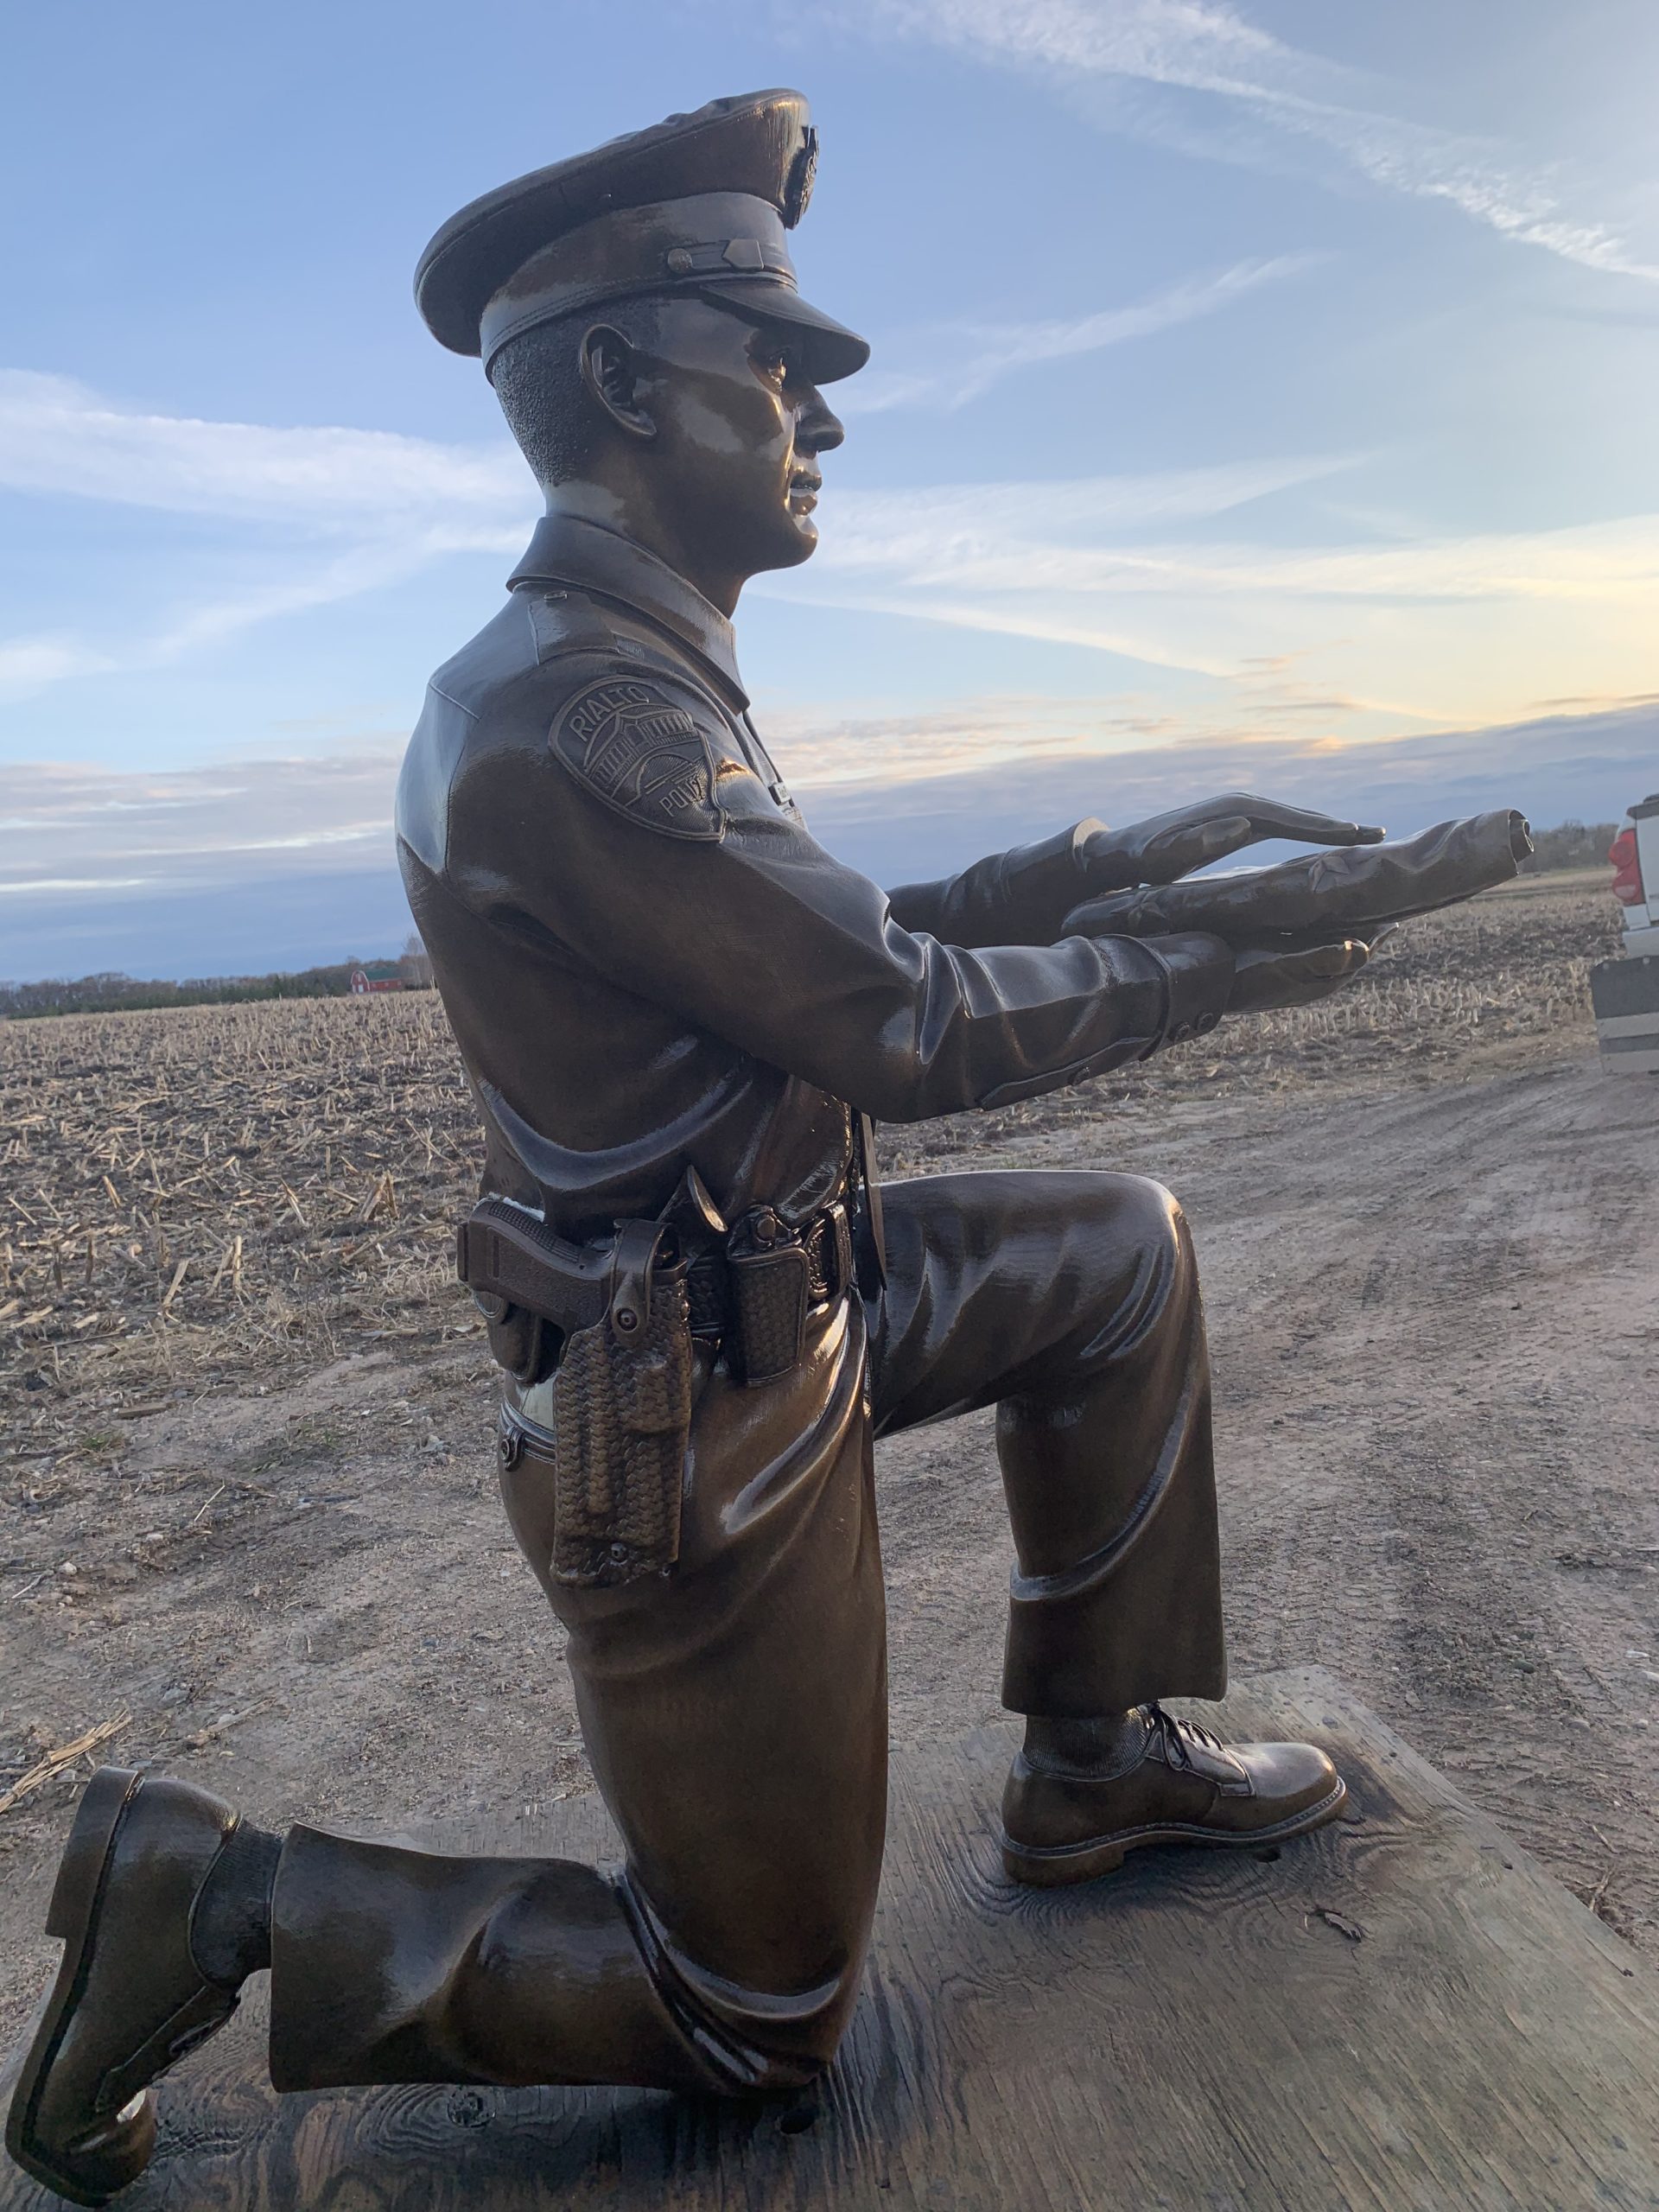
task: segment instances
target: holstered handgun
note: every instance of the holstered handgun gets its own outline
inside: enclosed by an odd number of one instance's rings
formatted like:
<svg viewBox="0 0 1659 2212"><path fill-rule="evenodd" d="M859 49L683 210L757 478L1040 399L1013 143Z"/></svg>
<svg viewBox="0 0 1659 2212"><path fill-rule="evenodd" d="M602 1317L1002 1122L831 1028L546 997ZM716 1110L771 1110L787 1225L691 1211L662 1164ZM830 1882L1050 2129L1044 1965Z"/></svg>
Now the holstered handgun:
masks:
<svg viewBox="0 0 1659 2212"><path fill-rule="evenodd" d="M551 1569L556 1580L578 1585L613 1584L667 1570L677 1558L683 1468L690 1421L692 1355L684 1262L673 1229L660 1222L622 1221L608 1246L578 1246L557 1236L535 1217L499 1199L483 1199L458 1231L457 1268L489 1322L493 1352L524 1382L553 1374L555 1535Z"/></svg>
<svg viewBox="0 0 1659 2212"><path fill-rule="evenodd" d="M487 1319L494 1357L525 1386L553 1378L551 1412L555 1535L550 1568L556 1580L574 1584L612 1584L666 1570L677 1559L683 1470L690 1423L694 1325L711 1358L717 1344L735 1379L755 1387L786 1376L804 1357L809 1313L852 1288L855 1267L847 1206L838 1200L798 1229L767 1205L753 1208L730 1230L694 1170L689 1170L662 1220L619 1222L608 1244L579 1245L560 1237L529 1210L493 1197L480 1200L458 1232L457 1269ZM509 1413L505 1434L545 1462L548 1452L517 1429Z"/></svg>
<svg viewBox="0 0 1659 2212"><path fill-rule="evenodd" d="M575 1585L613 1584L668 1570L678 1557L683 1468L690 1421L692 1357L684 1265L671 1231L660 1223L626 1222L619 1225L611 1265L607 1309L601 1320L567 1337L553 1385L553 1421L556 1472L554 1578Z"/></svg>
<svg viewBox="0 0 1659 2212"><path fill-rule="evenodd" d="M541 1382L553 1372L564 1338L592 1325L604 1313L608 1299L610 1258L606 1249L579 1245L560 1237L529 1211L501 1198L481 1198L457 1230L457 1272L486 1320L493 1357L524 1386Z"/></svg>

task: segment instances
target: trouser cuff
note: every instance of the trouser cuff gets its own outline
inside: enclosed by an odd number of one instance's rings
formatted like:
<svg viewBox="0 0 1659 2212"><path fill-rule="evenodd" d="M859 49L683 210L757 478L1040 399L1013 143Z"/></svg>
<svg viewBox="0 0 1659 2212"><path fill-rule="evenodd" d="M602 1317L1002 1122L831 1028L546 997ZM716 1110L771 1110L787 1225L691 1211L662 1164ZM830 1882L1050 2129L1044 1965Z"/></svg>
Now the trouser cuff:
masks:
<svg viewBox="0 0 1659 2212"><path fill-rule="evenodd" d="M561 1860L454 1857L296 1826L285 1840L272 1897L270 2069L274 2086L284 2091L378 2082L460 2082L506 2085L614 2083L716 2093L736 2086L694 2045L652 1982L617 1887L592 1868Z"/></svg>

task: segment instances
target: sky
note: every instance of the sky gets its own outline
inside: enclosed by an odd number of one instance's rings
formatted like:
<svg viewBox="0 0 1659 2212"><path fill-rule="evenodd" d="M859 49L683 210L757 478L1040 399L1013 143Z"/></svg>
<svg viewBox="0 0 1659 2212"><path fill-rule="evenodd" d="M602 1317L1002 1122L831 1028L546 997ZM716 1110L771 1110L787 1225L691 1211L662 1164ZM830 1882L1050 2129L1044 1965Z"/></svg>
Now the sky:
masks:
<svg viewBox="0 0 1659 2212"><path fill-rule="evenodd" d="M444 353L412 308L411 271L430 232L480 190L718 94L792 83L810 98L823 145L814 203L791 243L805 291L873 341L870 367L830 393L849 436L826 461L819 551L804 569L750 584L738 613L741 661L769 744L823 841L889 882L938 872L1089 813L1116 821L1236 785L1374 816L1401 834L1475 805L1516 804L1541 822L1610 818L1659 784L1659 153L1650 117L1659 21L1650 0L1362 0L1338 10L1299 0L826 0L824 5L486 1L291 0L280 10L86 1L7 14L9 111L0 175L0 976L240 973L396 950L408 927L389 839L391 782L428 675L491 616L540 505L476 364Z"/></svg>

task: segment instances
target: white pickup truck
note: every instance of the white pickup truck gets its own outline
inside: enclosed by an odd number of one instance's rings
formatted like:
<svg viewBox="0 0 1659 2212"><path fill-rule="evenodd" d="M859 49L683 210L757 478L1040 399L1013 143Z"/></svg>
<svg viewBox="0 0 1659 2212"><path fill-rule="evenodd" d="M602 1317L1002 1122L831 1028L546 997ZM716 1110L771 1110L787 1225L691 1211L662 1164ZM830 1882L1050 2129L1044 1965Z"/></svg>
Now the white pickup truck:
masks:
<svg viewBox="0 0 1659 2212"><path fill-rule="evenodd" d="M1613 890L1624 912L1623 957L1603 962L1592 969L1590 982L1603 1065L1608 1074L1659 1074L1659 792L1631 807L1608 853L1614 869Z"/></svg>

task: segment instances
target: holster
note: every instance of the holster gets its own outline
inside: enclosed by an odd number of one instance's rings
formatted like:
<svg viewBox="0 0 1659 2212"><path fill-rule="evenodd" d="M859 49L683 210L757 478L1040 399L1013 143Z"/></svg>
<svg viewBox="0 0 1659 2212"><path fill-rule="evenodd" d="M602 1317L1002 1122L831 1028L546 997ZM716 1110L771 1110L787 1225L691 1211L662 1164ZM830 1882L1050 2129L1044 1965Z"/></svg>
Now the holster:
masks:
<svg viewBox="0 0 1659 2212"><path fill-rule="evenodd" d="M669 1230L660 1224L630 1222L619 1224L607 1312L600 1321L568 1336L554 1381L553 1403L556 1482L554 1579L575 1585L607 1585L668 1571L678 1556L683 1468L691 1414L692 1351L683 1262Z"/></svg>
<svg viewBox="0 0 1659 2212"><path fill-rule="evenodd" d="M457 1269L488 1322L492 1354L524 1386L553 1378L551 1414L556 1532L551 1569L556 1580L604 1585L668 1569L677 1557L683 1471L690 1421L694 1338L723 1351L734 1377L753 1388L787 1375L803 1357L810 1313L850 1290L856 1274L848 1206L839 1199L797 1228L768 1206L754 1207L730 1230L692 1170L662 1221L620 1221L609 1244L579 1245L560 1237L529 1210L493 1197L481 1199L457 1232ZM524 1450L546 1463L547 1451L505 1416L507 1465Z"/></svg>
<svg viewBox="0 0 1659 2212"><path fill-rule="evenodd" d="M489 1321L493 1352L523 1382L539 1381L556 1367L553 1395L555 1511L554 1577L573 1584L613 1584L667 1570L677 1558L683 1468L690 1420L692 1355L685 1264L672 1229L659 1222L621 1222L609 1246L582 1247L558 1237L532 1216L499 1199L484 1199L458 1230L457 1269Z"/></svg>

